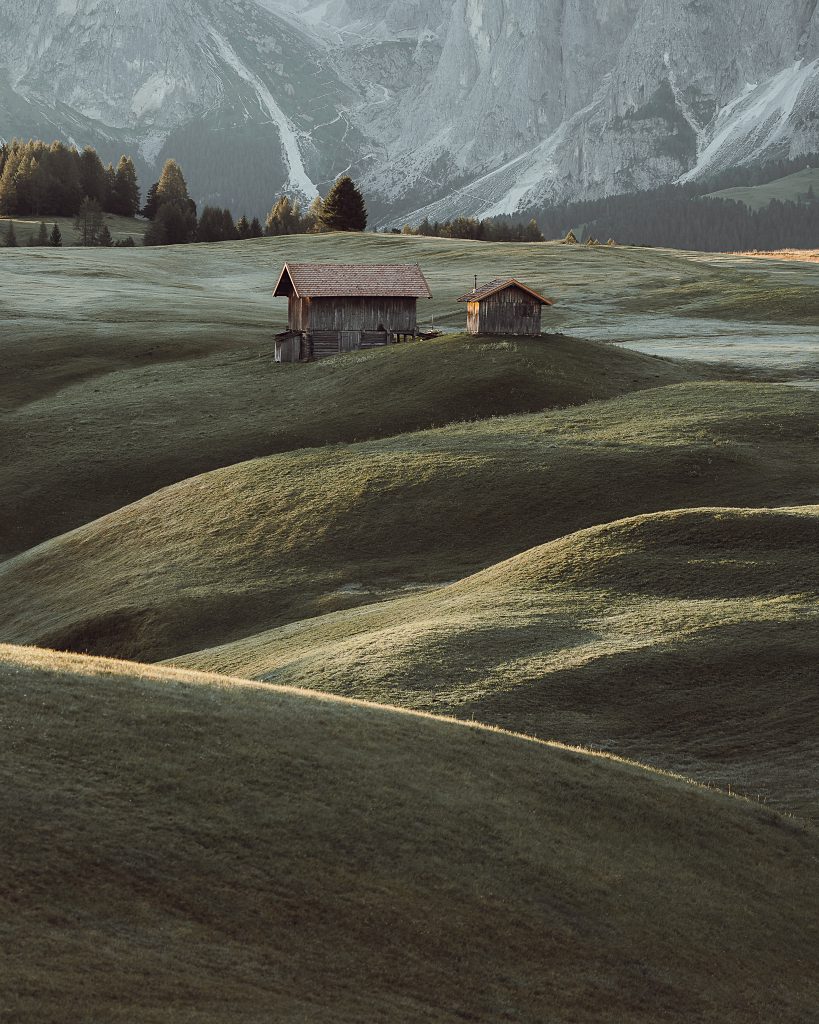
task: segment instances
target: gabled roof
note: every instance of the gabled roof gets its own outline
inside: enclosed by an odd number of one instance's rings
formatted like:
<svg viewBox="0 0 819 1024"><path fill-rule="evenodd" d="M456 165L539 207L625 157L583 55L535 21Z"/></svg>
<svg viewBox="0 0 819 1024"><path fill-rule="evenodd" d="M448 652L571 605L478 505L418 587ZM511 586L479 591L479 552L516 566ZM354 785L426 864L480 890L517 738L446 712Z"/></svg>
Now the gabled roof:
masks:
<svg viewBox="0 0 819 1024"><path fill-rule="evenodd" d="M547 298L513 278L502 279L497 278L459 297L456 301L463 302L480 301L510 287L516 287L527 293L544 305L554 305L554 300Z"/></svg>
<svg viewBox="0 0 819 1024"><path fill-rule="evenodd" d="M274 292L276 296L294 294L300 298L337 297L386 297L433 298L428 285L419 265L306 263L288 263L284 264Z"/></svg>

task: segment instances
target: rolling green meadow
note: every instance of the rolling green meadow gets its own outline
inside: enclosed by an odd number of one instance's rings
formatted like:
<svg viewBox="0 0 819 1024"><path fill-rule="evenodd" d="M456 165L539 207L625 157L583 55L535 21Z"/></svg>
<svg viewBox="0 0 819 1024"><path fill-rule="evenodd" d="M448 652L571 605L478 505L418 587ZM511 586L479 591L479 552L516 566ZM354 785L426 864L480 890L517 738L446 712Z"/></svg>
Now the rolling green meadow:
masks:
<svg viewBox="0 0 819 1024"><path fill-rule="evenodd" d="M633 248L472 242L410 236L333 234L151 249L0 249L0 729L0 779L6 829L0 851L2 1022L147 1024L457 1022L667 1024L819 1021L819 831L819 264ZM296 366L274 363L272 336L286 324L286 303L270 295L283 260L420 264L435 298L418 306L426 340ZM540 339L468 337L459 296L477 277L514 276L555 299Z"/></svg>

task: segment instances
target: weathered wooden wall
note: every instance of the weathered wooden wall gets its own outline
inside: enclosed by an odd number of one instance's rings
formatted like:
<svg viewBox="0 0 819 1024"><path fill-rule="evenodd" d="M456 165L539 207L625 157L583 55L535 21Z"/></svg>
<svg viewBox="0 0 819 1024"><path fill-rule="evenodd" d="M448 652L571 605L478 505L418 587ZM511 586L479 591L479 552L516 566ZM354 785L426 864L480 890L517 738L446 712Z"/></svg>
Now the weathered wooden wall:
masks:
<svg viewBox="0 0 819 1024"><path fill-rule="evenodd" d="M289 326L291 330L310 332L334 331L339 332L361 331L374 332L383 327L388 332L413 334L417 326L417 300L413 298L355 298L351 297L300 299L291 296L289 300Z"/></svg>
<svg viewBox="0 0 819 1024"><path fill-rule="evenodd" d="M298 362L302 359L302 350L303 340L301 335L295 334L277 340L275 346L275 361L283 363Z"/></svg>
<svg viewBox="0 0 819 1024"><path fill-rule="evenodd" d="M474 302L468 302L467 309L467 328L469 334L476 335L480 333L480 303L476 301Z"/></svg>
<svg viewBox="0 0 819 1024"><path fill-rule="evenodd" d="M310 300L298 298L294 295L290 295L288 301L288 326L291 331L305 331L309 329L309 306Z"/></svg>
<svg viewBox="0 0 819 1024"><path fill-rule="evenodd" d="M484 335L539 336L541 332L541 305L524 291L516 288L508 288L503 291L476 302L469 302L467 316L469 333Z"/></svg>

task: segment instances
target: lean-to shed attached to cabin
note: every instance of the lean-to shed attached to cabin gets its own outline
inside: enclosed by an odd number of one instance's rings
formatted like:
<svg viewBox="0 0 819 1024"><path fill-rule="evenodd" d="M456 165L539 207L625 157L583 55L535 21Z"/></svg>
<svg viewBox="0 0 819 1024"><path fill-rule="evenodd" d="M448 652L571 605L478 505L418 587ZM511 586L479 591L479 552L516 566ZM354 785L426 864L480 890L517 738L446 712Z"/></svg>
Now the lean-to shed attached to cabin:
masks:
<svg viewBox="0 0 819 1024"><path fill-rule="evenodd" d="M552 306L554 302L513 278L498 278L461 296L457 301L467 303L467 330L473 335L541 336L541 315L543 306Z"/></svg>
<svg viewBox="0 0 819 1024"><path fill-rule="evenodd" d="M296 263L284 264L273 295L288 298L288 330L276 336L276 361L293 362L333 355L337 353L381 346L417 338L417 299L433 297L419 265Z"/></svg>

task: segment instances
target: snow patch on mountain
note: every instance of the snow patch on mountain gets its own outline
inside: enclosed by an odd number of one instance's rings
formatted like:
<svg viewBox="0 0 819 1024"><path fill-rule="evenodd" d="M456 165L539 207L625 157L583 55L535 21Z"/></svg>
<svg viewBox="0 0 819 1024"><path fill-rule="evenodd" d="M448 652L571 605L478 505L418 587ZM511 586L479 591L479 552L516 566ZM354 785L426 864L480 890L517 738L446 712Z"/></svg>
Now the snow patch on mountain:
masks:
<svg viewBox="0 0 819 1024"><path fill-rule="evenodd" d="M716 118L710 140L700 154L696 165L680 178L681 182L692 181L708 172L757 160L779 143L790 138L792 131L791 119L798 104L808 88L819 84L819 59L809 63L799 60L761 85L750 87L739 97L724 108Z"/></svg>
<svg viewBox="0 0 819 1024"><path fill-rule="evenodd" d="M314 199L319 193L317 187L308 174L300 151L298 137L295 129L277 103L269 89L259 76L245 66L228 42L215 30L211 29L211 36L217 47L221 58L240 78L251 86L257 95L261 108L265 110L276 127L280 138L288 171L288 179L285 186L286 191L299 193L308 200Z"/></svg>

